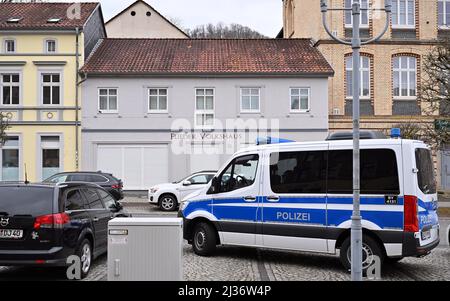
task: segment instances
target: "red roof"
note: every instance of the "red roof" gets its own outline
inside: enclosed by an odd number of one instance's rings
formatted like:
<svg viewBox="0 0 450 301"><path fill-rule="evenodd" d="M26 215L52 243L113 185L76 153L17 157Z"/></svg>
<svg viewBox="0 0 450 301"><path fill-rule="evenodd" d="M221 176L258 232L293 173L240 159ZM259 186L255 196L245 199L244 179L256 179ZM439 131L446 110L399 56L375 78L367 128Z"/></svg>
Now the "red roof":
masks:
<svg viewBox="0 0 450 301"><path fill-rule="evenodd" d="M74 5L74 3L51 3L46 2L42 3L0 3L0 30L67 30L74 29L78 27L82 28L88 19L99 4L97 3L76 3L80 4L79 17L77 15L77 9ZM11 18L18 18L21 20L16 23L11 23L7 21ZM62 19L56 23L49 23L48 19Z"/></svg>
<svg viewBox="0 0 450 301"><path fill-rule="evenodd" d="M301 75L308 74L333 75L333 70L321 53L312 46L310 39L104 39L87 61L82 69L83 73L108 74L242 74L270 74Z"/></svg>

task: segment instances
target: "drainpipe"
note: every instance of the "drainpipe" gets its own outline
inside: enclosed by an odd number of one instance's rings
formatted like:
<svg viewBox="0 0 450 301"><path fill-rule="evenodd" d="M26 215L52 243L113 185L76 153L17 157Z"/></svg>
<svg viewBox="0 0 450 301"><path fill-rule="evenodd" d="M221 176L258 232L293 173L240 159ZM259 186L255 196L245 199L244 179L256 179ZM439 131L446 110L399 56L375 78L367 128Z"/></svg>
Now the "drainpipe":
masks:
<svg viewBox="0 0 450 301"><path fill-rule="evenodd" d="M79 169L79 108L79 86L78 82L79 74L79 35L80 31L78 27L76 29L76 66L75 89L76 87L75 95L76 107L75 116L76 122L75 129L76 133L75 134L76 138L75 145L75 157L76 171L80 170Z"/></svg>

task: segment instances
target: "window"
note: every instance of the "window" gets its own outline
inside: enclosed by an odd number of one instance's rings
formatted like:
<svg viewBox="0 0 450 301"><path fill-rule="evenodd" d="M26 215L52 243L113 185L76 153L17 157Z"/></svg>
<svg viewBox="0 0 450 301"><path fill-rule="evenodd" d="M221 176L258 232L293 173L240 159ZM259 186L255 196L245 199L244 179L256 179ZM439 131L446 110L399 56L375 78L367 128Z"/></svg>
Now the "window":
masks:
<svg viewBox="0 0 450 301"><path fill-rule="evenodd" d="M392 0L392 23L393 27L402 28L414 28L415 24L415 0Z"/></svg>
<svg viewBox="0 0 450 301"><path fill-rule="evenodd" d="M118 111L118 90L115 88L103 88L99 89L99 111L102 113L117 113Z"/></svg>
<svg viewBox="0 0 450 301"><path fill-rule="evenodd" d="M193 185L203 185L209 183L213 176L211 175L197 175L192 177L187 180L188 181Z"/></svg>
<svg viewBox="0 0 450 301"><path fill-rule="evenodd" d="M361 85L360 88L360 98L370 98L370 87L371 83L370 74L370 58L365 56L361 56L360 67L360 71L359 73ZM349 55L346 59L346 98L353 98L353 57Z"/></svg>
<svg viewBox="0 0 450 301"><path fill-rule="evenodd" d="M11 136L6 138L5 144L1 148L1 154L0 158L2 170L1 169L0 181L18 181L20 177L19 170L20 163L19 157L20 153L19 146L19 137L15 136Z"/></svg>
<svg viewBox="0 0 450 301"><path fill-rule="evenodd" d="M86 209L85 206L84 200L79 190L75 189L76 190L71 190L67 192L66 202L65 203L65 211L69 211L82 210Z"/></svg>
<svg viewBox="0 0 450 301"><path fill-rule="evenodd" d="M394 57L393 62L393 81L394 97L399 98L416 98L417 80L417 60L415 57L403 56Z"/></svg>
<svg viewBox="0 0 450 301"><path fill-rule="evenodd" d="M327 157L327 151L306 151L303 152L272 153L271 156L270 174L272 191L275 193L303 193L307 194L322 193L326 193L326 179Z"/></svg>
<svg viewBox="0 0 450 301"><path fill-rule="evenodd" d="M43 104L46 105L59 105L61 102L61 77L59 73L57 74L52 74L48 73L50 74L43 74L41 75L42 83L42 94Z"/></svg>
<svg viewBox="0 0 450 301"><path fill-rule="evenodd" d="M448 29L450 26L450 0L439 0L438 3L438 23L439 27L443 28L447 27Z"/></svg>
<svg viewBox="0 0 450 301"><path fill-rule="evenodd" d="M214 89L196 89L196 104L195 121L196 127L213 127L214 123Z"/></svg>
<svg viewBox="0 0 450 301"><path fill-rule="evenodd" d="M369 12L365 10L361 10L360 21L360 26L363 27L368 27L369 25ZM348 27L352 27L353 25L352 12L350 11L346 11L345 14L345 26ZM369 0L360 0L361 8L362 9L368 9L369 7ZM345 0L345 7L347 8L351 8L353 3L357 2L357 0Z"/></svg>
<svg viewBox="0 0 450 301"><path fill-rule="evenodd" d="M394 151L383 149L374 149L370 150L361 150L361 194L368 194L381 195L392 194L397 195L400 193L398 172L397 159ZM353 172L353 159L351 150L338 150L329 152L328 166L328 193L343 194L352 194Z"/></svg>
<svg viewBox="0 0 450 301"><path fill-rule="evenodd" d="M102 190L99 189L97 190L100 195L100 196L105 207L105 208L110 209L111 209L115 208L116 204L116 202L112 196L106 192Z"/></svg>
<svg viewBox="0 0 450 301"><path fill-rule="evenodd" d="M149 112L152 113L167 113L168 111L168 90L165 88L153 88L149 89Z"/></svg>
<svg viewBox="0 0 450 301"><path fill-rule="evenodd" d="M290 106L291 112L306 112L310 111L310 89L308 88L291 88L290 91Z"/></svg>
<svg viewBox="0 0 450 301"><path fill-rule="evenodd" d="M416 166L418 170L417 176L418 178L418 184L421 191L425 194L435 194L437 190L436 183L434 167L431 151L427 149L416 149L415 155L416 159Z"/></svg>
<svg viewBox="0 0 450 301"><path fill-rule="evenodd" d="M96 189L88 188L87 189L83 189L83 191L85 195L90 208L93 209L104 209L103 203L102 202L98 194Z"/></svg>
<svg viewBox="0 0 450 301"><path fill-rule="evenodd" d="M242 88L241 91L241 112L259 112L260 110L260 89L258 88Z"/></svg>
<svg viewBox="0 0 450 301"><path fill-rule="evenodd" d="M16 51L16 41L11 39L7 39L4 41L5 53L15 53Z"/></svg>
<svg viewBox="0 0 450 301"><path fill-rule="evenodd" d="M41 136L41 148L42 170L42 179L47 179L56 174L60 172L60 136Z"/></svg>
<svg viewBox="0 0 450 301"><path fill-rule="evenodd" d="M233 191L247 187L252 186L255 181L256 176L258 167L259 157L258 155L250 155L246 156L240 157L234 160L219 177L220 188L219 189L219 193L224 193Z"/></svg>
<svg viewBox="0 0 450 301"><path fill-rule="evenodd" d="M0 186L1 204L1 212L7 212L10 217L14 217L16 215L22 215L16 219L28 219L23 215L26 214L35 217L54 213L53 212L54 187L36 187L30 186L26 187L24 186L20 187L16 186Z"/></svg>
<svg viewBox="0 0 450 301"><path fill-rule="evenodd" d="M45 181L45 182L52 183L63 183L67 182L68 178L68 175L61 175L59 176L55 176L50 178L46 180Z"/></svg>
<svg viewBox="0 0 450 301"><path fill-rule="evenodd" d="M0 84L1 86L2 104L5 105L19 105L20 101L20 75L18 74L1 74L1 80Z"/></svg>
<svg viewBox="0 0 450 301"><path fill-rule="evenodd" d="M56 51L56 40L46 40L45 43L45 49L46 53L55 53Z"/></svg>

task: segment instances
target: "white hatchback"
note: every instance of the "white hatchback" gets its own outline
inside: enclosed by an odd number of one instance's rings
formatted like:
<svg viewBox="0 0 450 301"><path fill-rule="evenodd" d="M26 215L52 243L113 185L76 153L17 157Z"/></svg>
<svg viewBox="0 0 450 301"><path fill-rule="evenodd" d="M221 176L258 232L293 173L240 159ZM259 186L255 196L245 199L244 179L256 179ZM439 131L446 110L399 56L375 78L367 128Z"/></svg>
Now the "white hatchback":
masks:
<svg viewBox="0 0 450 301"><path fill-rule="evenodd" d="M216 175L217 171L203 171L191 175L177 182L160 184L150 188L148 196L149 204L158 205L162 211L175 211L183 199L190 194L206 187L211 180Z"/></svg>

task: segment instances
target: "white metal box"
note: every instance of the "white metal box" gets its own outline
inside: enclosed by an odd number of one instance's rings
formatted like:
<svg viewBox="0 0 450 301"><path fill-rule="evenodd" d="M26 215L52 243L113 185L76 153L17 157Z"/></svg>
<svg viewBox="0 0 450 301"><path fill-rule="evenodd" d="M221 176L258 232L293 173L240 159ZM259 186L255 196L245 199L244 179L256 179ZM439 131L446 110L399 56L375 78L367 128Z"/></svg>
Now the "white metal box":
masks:
<svg viewBox="0 0 450 301"><path fill-rule="evenodd" d="M182 219L176 218L117 218L110 221L108 225L108 281L182 281Z"/></svg>

